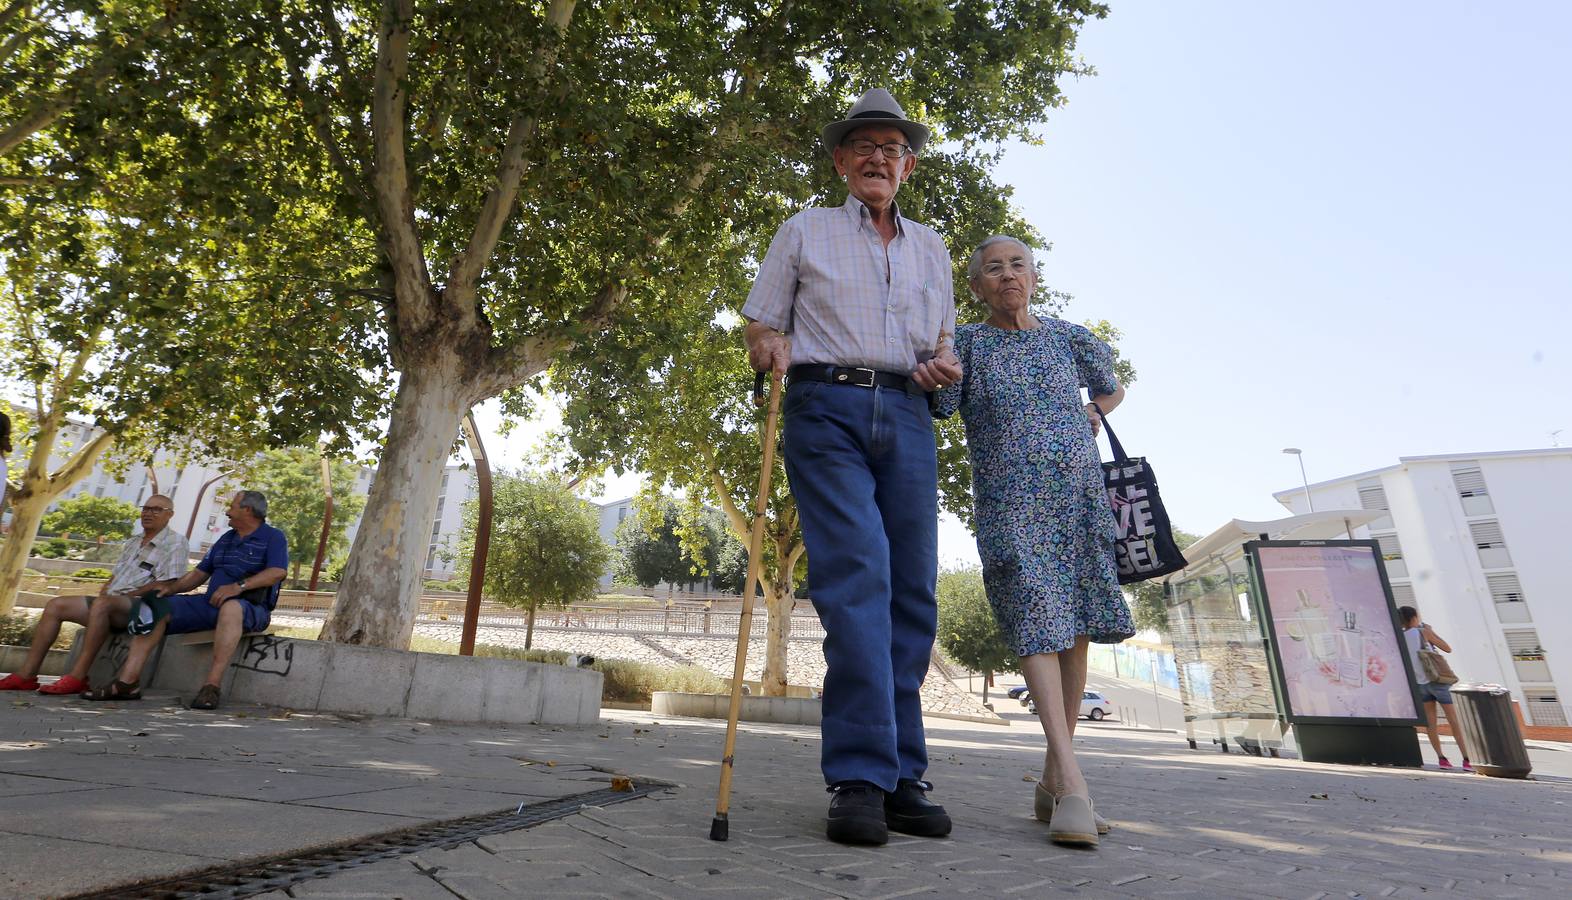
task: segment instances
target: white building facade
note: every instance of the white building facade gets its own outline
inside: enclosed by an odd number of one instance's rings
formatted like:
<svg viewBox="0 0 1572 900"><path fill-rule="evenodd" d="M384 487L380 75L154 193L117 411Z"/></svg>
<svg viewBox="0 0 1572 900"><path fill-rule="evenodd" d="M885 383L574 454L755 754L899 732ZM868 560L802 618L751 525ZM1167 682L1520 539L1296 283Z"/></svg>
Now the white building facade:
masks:
<svg viewBox="0 0 1572 900"><path fill-rule="evenodd" d="M1572 448L1404 457L1397 465L1274 493L1274 498L1296 514L1317 510L1361 508L1390 514L1354 531L1354 536L1378 540L1398 605L1411 605L1453 647L1452 666L1464 682L1496 683L1510 689L1530 725L1565 726L1572 717L1572 706L1564 692L1572 688L1572 570L1568 566L1567 517L1572 509Z"/></svg>

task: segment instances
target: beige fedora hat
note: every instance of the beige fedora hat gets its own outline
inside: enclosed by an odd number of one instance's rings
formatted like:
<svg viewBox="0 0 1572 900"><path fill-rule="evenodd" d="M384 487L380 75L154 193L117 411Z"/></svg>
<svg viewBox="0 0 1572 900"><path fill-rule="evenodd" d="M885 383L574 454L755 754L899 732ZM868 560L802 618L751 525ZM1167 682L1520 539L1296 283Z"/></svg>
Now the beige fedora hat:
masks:
<svg viewBox="0 0 1572 900"><path fill-rule="evenodd" d="M930 136L930 129L926 126L907 119L901 106L886 89L874 88L867 91L852 105L845 119L830 124L821 131L821 139L826 149L832 152L853 129L873 125L889 125L900 129L906 135L913 152L920 151Z"/></svg>

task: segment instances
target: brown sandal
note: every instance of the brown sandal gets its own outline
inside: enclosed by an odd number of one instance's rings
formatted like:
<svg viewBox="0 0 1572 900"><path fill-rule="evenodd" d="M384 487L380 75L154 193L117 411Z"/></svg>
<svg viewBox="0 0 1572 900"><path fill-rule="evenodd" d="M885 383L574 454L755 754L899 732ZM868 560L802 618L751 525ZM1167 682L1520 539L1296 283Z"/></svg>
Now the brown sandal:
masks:
<svg viewBox="0 0 1572 900"><path fill-rule="evenodd" d="M191 710L214 710L218 708L220 699L220 689L215 684L204 684L199 690L190 705Z"/></svg>
<svg viewBox="0 0 1572 900"><path fill-rule="evenodd" d="M107 686L84 692L80 695L82 699L93 701L133 701L142 699L139 683L128 683L115 679Z"/></svg>

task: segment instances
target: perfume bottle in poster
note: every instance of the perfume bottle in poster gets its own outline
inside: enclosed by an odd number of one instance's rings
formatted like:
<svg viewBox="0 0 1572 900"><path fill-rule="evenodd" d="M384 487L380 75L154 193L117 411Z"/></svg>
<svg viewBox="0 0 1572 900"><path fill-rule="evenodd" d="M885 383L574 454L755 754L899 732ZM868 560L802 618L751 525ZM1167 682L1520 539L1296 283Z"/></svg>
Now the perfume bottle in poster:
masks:
<svg viewBox="0 0 1572 900"><path fill-rule="evenodd" d="M1338 679L1344 686L1356 688L1363 685L1366 665L1363 634L1357 628L1357 613L1351 609L1343 612L1344 626L1336 635L1339 662L1338 667Z"/></svg>

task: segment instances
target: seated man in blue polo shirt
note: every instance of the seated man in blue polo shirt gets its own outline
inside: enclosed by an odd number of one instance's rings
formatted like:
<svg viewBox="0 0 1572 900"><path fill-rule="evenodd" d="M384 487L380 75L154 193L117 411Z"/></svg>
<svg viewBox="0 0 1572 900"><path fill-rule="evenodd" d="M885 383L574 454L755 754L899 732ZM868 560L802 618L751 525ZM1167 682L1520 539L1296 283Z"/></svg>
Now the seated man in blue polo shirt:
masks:
<svg viewBox="0 0 1572 900"><path fill-rule="evenodd" d="M214 655L207 677L192 703L192 709L216 709L220 698L219 685L243 633L265 630L278 597L278 586L288 572L287 540L282 531L266 524L267 500L259 491L243 490L234 497L226 511L231 529L221 536L198 565L181 578L158 591L159 600L140 602L132 609L130 629L135 635L121 670L110 685L81 695L88 700L133 700L141 698L139 679L150 652L164 635L214 630ZM184 593L207 583L206 593Z"/></svg>

